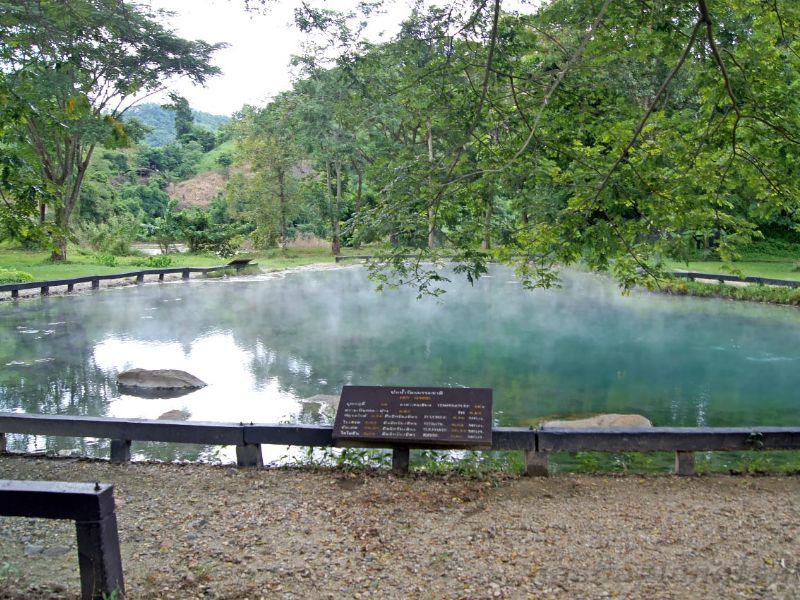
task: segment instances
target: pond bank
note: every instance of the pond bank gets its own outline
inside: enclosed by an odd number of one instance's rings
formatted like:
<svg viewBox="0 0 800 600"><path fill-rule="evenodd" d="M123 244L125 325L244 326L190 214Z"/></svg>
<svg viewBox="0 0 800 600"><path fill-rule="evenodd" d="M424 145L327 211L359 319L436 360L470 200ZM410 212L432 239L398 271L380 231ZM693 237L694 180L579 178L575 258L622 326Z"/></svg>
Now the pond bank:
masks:
<svg viewBox="0 0 800 600"><path fill-rule="evenodd" d="M800 289L795 288L736 282L718 283L678 280L668 280L660 284L659 292L674 295L714 298L793 306L800 306Z"/></svg>
<svg viewBox="0 0 800 600"><path fill-rule="evenodd" d="M431 477L396 478L384 473L352 475L338 470L238 469L203 465L146 464L112 465L108 462L0 456L0 478L114 482L127 592L129 598L397 598L791 598L800 585L800 477L623 477L566 475L542 479ZM74 598L79 592L73 523L1 518L0 523L0 598Z"/></svg>

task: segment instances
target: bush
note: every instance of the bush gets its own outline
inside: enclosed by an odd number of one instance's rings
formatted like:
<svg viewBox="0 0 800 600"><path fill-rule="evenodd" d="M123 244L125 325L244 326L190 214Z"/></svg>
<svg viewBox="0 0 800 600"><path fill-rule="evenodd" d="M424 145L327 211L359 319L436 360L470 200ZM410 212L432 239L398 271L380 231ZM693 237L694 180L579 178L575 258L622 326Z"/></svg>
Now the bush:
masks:
<svg viewBox="0 0 800 600"><path fill-rule="evenodd" d="M17 283L24 283L33 281L33 276L29 273L13 269L8 269L0 268L0 284Z"/></svg>
<svg viewBox="0 0 800 600"><path fill-rule="evenodd" d="M101 265L109 267L113 267L117 266L117 261L115 256L108 254L97 254L96 257L96 262Z"/></svg>
<svg viewBox="0 0 800 600"><path fill-rule="evenodd" d="M134 240L139 228L138 223L131 215L121 217L113 217L107 222L94 224L90 223L85 224L83 230L83 236L93 249L102 253L117 256L124 256L130 254L130 243Z"/></svg>
<svg viewBox="0 0 800 600"><path fill-rule="evenodd" d="M172 265L172 257L165 255L152 255L143 260L137 260L132 263L134 266L138 266L150 268L166 268Z"/></svg>

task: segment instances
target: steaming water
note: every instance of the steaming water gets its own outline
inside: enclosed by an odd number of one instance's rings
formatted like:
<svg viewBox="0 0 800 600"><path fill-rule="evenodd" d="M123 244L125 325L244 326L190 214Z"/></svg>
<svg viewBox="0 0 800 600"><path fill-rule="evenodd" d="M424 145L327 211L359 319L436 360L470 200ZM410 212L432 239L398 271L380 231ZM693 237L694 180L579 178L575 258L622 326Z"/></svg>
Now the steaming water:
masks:
<svg viewBox="0 0 800 600"><path fill-rule="evenodd" d="M624 297L606 278L567 272L562 290L524 291L508 270L498 268L473 287L456 277L443 298L417 300L411 289L376 293L360 267L232 280L153 284L0 305L0 411L154 418L173 408L189 411L192 421L330 422L334 412L323 403L302 401L318 394L338 395L343 384L493 387L496 424L529 426L543 416L635 411L664 426L800 425L800 311L794 308L639 294ZM143 399L119 393L115 382L118 371L136 367L185 369L209 383L208 387L174 399ZM211 458L209 449L162 445L139 445L140 456L163 458ZM58 449L77 445L77 441L15 436L16 447ZM284 450L273 448L269 458L277 458ZM81 442L90 453L99 444Z"/></svg>

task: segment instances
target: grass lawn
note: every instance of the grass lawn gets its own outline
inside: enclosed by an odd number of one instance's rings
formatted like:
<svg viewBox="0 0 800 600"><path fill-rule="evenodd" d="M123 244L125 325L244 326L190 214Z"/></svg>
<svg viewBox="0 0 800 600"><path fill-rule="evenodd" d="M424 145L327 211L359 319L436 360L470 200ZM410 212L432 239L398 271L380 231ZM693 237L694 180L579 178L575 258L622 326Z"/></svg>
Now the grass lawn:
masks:
<svg viewBox="0 0 800 600"><path fill-rule="evenodd" d="M783 257L783 261L779 259L766 261L745 261L737 262L732 265L737 272L732 272L724 263L717 261L700 261L687 263L679 262L671 262L670 265L673 270L692 271L716 274L750 276L794 280L800 280L800 271L797 270L798 260Z"/></svg>
<svg viewBox="0 0 800 600"><path fill-rule="evenodd" d="M0 269L14 269L26 272L32 275L35 281L57 280L90 275L98 275L140 270L150 267L134 264L146 258L141 255L115 257L116 264L112 266L101 264L94 253L71 246L68 250L68 261L64 263L54 263L49 260L49 252L30 251L8 246L0 246ZM328 248L299 248L285 251L273 250L248 254L248 258L253 258L260 268L265 271L323 263L334 263L334 258ZM230 261L212 254L170 254L172 261L169 267L205 267L225 264Z"/></svg>

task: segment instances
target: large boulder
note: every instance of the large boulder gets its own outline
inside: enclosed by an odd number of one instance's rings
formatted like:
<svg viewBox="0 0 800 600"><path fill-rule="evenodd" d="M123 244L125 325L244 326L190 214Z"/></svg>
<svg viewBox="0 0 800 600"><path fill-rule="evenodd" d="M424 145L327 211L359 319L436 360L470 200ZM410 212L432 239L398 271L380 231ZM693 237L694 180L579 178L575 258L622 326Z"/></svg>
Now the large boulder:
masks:
<svg viewBox="0 0 800 600"><path fill-rule="evenodd" d="M184 371L171 369L162 369L150 370L137 368L119 374L117 380L118 386L126 388L135 388L147 390L190 390L205 387L207 384L198 378Z"/></svg>
<svg viewBox="0 0 800 600"><path fill-rule="evenodd" d="M642 415L630 414L618 414L610 413L608 414L601 414L588 418L569 420L551 420L540 423L541 429L554 428L573 428L577 429L592 428L643 428L652 427L651 421Z"/></svg>

